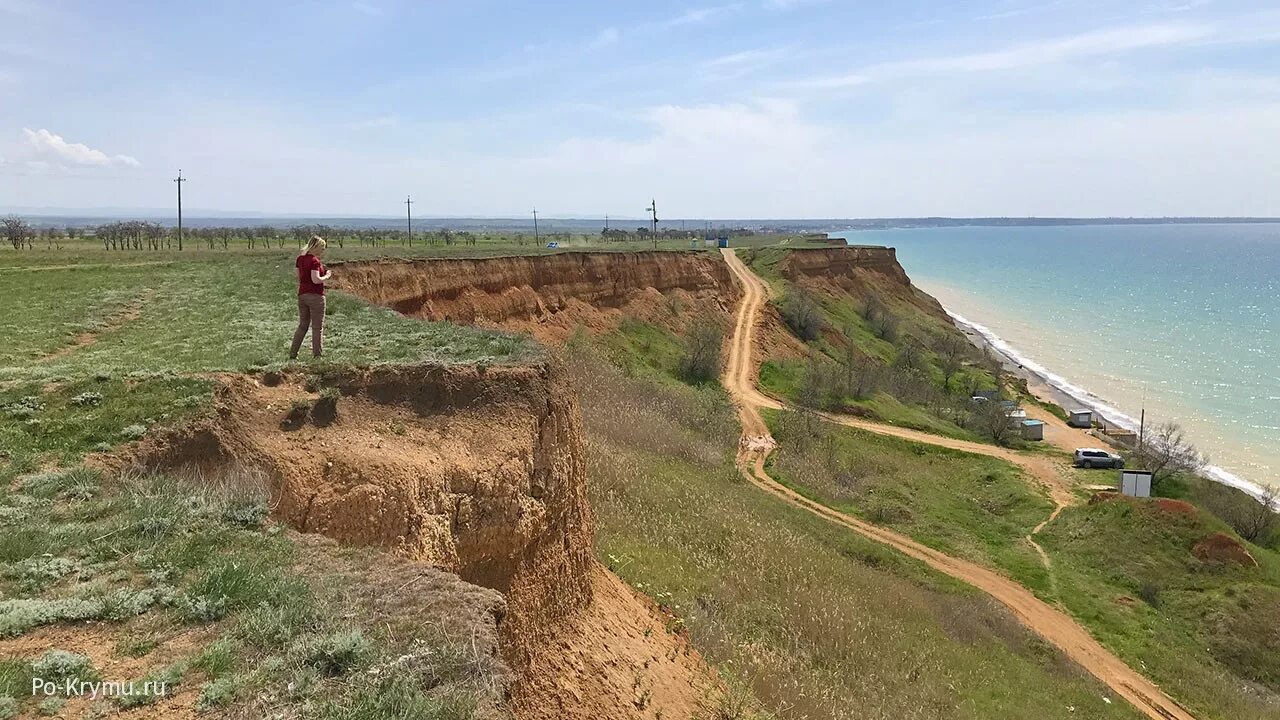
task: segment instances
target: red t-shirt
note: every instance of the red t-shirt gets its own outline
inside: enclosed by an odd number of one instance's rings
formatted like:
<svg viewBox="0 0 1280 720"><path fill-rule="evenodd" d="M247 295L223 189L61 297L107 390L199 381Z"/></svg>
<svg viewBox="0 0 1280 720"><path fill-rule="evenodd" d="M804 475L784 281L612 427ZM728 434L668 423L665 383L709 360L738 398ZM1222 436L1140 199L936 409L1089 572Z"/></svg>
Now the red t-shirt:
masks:
<svg viewBox="0 0 1280 720"><path fill-rule="evenodd" d="M324 283L313 283L311 279L311 271L316 270L321 275L325 274L324 267L318 258L311 254L304 254L297 257L295 264L298 272L299 286L298 295L311 293L324 295L325 290Z"/></svg>

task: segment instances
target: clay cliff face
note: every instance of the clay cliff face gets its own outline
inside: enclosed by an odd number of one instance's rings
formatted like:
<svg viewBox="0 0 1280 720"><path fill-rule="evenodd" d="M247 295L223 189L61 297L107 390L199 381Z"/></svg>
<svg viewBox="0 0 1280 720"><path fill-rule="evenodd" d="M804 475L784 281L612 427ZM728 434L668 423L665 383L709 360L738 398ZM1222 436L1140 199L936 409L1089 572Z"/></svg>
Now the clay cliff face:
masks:
<svg viewBox="0 0 1280 720"><path fill-rule="evenodd" d="M405 314L431 320L442 320L529 332L543 341L561 342L580 326L599 331L613 329L626 315L656 321L666 310L662 302L673 297L687 304L706 303L727 314L739 294L726 266L714 255L697 252L570 252L547 255L497 258L354 262L335 266L334 287Z"/></svg>
<svg viewBox="0 0 1280 720"><path fill-rule="evenodd" d="M910 284L910 280L897 260L895 249L886 247L834 247L830 248L793 250L779 264L779 271L789 280L795 280L801 277L828 277L851 276L858 270L875 272L904 285Z"/></svg>
<svg viewBox="0 0 1280 720"><path fill-rule="evenodd" d="M248 470L264 473L271 490L273 516L304 532L323 534L344 544L376 545L458 575L469 583L501 592L506 610L498 629L502 659L512 672L509 707L522 720L548 720L572 717L651 717L637 709L650 702L668 717L691 717L714 683L683 639L665 632L660 614L593 559L594 520L587 501L582 432L575 397L555 364L521 366L446 366L388 367L327 373L322 382L341 391L335 419L288 421L295 403L316 401L297 376L271 387L247 376L228 377L217 394L214 415L198 425L144 439L135 449L133 463L147 468L190 469L209 475Z"/></svg>
<svg viewBox="0 0 1280 720"><path fill-rule="evenodd" d="M915 287L897 259L895 249L886 247L840 247L830 248L792 250L778 264L778 270L785 279L804 285L829 291L836 291L858 297L873 292L889 298L894 298L910 303L950 325L950 318L936 299Z"/></svg>

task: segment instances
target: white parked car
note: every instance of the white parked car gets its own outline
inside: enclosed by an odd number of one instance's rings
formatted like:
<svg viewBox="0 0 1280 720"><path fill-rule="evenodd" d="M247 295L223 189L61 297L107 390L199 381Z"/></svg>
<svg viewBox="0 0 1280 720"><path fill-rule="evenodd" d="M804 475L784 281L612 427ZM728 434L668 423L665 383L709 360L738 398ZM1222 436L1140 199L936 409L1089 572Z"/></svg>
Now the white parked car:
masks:
<svg viewBox="0 0 1280 720"><path fill-rule="evenodd" d="M1124 467L1124 461L1122 457L1104 450L1093 448L1080 448L1075 450L1074 457L1074 466L1085 468L1112 468L1119 469Z"/></svg>

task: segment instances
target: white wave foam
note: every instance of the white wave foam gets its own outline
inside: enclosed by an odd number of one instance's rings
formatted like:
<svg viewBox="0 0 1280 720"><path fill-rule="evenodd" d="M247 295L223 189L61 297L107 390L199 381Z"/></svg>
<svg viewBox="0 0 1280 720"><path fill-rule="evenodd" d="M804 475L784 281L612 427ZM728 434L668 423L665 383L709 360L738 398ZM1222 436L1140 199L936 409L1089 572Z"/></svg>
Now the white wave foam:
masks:
<svg viewBox="0 0 1280 720"><path fill-rule="evenodd" d="M949 316L958 324L978 333L991 347L1011 361L1032 373L1048 384L1072 398L1082 406L1101 415L1114 424L1135 432L1139 429L1139 421L1127 415L1098 396L1058 375L1016 349L986 326L968 319L953 311L944 307ZM1213 480L1240 490L1258 499L1262 498L1265 492L1262 487L1218 466L1209 465L1204 468L1204 474Z"/></svg>

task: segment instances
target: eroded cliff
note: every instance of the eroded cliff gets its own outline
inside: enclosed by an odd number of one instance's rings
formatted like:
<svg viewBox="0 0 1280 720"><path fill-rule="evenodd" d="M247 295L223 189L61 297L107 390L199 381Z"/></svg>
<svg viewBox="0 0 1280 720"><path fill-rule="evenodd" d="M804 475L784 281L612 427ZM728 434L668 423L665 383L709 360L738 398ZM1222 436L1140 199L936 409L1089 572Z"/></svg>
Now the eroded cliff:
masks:
<svg viewBox="0 0 1280 720"><path fill-rule="evenodd" d="M579 326L602 332L615 328L626 316L660 322L671 313L662 301L673 299L687 304L708 303L727 313L737 300L738 290L724 264L714 254L689 252L570 252L544 255L467 259L454 258L349 262L336 267L334 287L411 316L529 332L543 341L562 342Z"/></svg>

